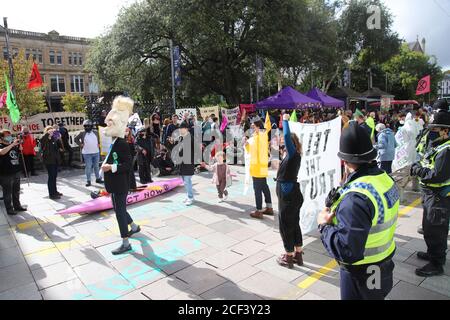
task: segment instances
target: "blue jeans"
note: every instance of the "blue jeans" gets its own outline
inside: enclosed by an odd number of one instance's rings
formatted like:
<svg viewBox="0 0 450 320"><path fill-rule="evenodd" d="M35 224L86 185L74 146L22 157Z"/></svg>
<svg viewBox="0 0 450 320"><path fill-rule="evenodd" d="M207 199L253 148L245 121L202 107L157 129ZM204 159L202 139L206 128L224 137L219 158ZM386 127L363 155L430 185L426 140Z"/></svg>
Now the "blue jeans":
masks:
<svg viewBox="0 0 450 320"><path fill-rule="evenodd" d="M193 191L192 180L192 176L182 176L182 177L187 194L189 199L192 200L194 199Z"/></svg>
<svg viewBox="0 0 450 320"><path fill-rule="evenodd" d="M95 154L83 154L83 157L86 165L85 170L87 181L90 182L91 180L92 171L93 169L97 180L98 179L100 179L99 168L100 155L101 154L97 153Z"/></svg>

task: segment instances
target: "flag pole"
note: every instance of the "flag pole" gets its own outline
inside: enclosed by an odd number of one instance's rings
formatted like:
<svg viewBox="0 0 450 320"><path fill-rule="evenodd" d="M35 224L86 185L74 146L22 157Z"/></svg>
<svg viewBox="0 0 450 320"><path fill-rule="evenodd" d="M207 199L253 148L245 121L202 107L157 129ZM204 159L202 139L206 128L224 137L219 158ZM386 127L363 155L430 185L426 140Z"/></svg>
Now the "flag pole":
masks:
<svg viewBox="0 0 450 320"><path fill-rule="evenodd" d="M6 48L7 52L9 69L10 77L10 85L11 85L14 96L16 96L15 87L14 76L14 72L12 60L10 52L9 32L8 27L7 21L7 17L3 17L3 20L4 24L3 28L5 32L5 36Z"/></svg>

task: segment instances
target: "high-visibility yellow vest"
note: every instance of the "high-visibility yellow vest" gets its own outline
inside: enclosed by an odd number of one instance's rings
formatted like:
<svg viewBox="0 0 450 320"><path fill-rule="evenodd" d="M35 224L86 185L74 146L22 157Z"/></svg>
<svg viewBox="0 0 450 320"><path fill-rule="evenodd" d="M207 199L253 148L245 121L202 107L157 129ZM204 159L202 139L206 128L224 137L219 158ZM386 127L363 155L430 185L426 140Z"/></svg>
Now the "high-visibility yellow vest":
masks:
<svg viewBox="0 0 450 320"><path fill-rule="evenodd" d="M435 168L435 160L438 155L439 154L450 148L450 140L449 140L444 143L436 147L430 151L430 156L426 157L423 158L420 163L423 167L428 168L432 170ZM441 183L423 183L421 180L420 182L423 186L427 187L438 188L449 187L450 185L450 178L446 181Z"/></svg>
<svg viewBox="0 0 450 320"><path fill-rule="evenodd" d="M428 136L426 135L427 134L423 135L416 149L421 159L425 155L426 151L427 144L428 140Z"/></svg>
<svg viewBox="0 0 450 320"><path fill-rule="evenodd" d="M375 209L375 213L370 231L365 246L364 258L356 263L352 263L352 265L362 265L380 262L388 257L394 252L396 247L394 239L400 201L399 191L394 181L385 173L375 176L365 176L355 180L345 186L339 191L341 195L337 201L333 205L330 210L334 212L340 203L348 193L355 192L365 195L372 203ZM333 220L335 225L339 225L339 214L337 214ZM355 212L352 214L359 214Z"/></svg>

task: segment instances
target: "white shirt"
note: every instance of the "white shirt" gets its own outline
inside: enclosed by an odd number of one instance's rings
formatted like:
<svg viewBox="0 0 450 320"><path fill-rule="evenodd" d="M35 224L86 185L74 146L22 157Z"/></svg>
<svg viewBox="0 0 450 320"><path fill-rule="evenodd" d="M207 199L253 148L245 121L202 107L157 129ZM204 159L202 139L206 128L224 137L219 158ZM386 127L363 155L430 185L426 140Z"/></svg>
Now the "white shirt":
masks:
<svg viewBox="0 0 450 320"><path fill-rule="evenodd" d="M84 141L84 145L82 150L82 154L95 154L100 152L98 145L98 140L96 134L93 132L86 133L88 132L85 133Z"/></svg>

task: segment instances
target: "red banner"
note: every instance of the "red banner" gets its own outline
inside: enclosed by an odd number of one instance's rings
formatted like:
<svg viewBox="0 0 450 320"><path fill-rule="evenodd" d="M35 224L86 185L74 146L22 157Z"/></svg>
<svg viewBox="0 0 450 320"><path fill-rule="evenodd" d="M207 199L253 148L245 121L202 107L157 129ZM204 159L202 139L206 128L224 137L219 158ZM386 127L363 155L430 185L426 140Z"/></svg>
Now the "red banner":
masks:
<svg viewBox="0 0 450 320"><path fill-rule="evenodd" d="M43 84L42 78L40 74L36 63L33 63L33 66L32 71L28 85L28 89L31 89L42 86Z"/></svg>
<svg viewBox="0 0 450 320"><path fill-rule="evenodd" d="M422 95L431 92L431 76L426 76L419 81L416 92L416 95Z"/></svg>

